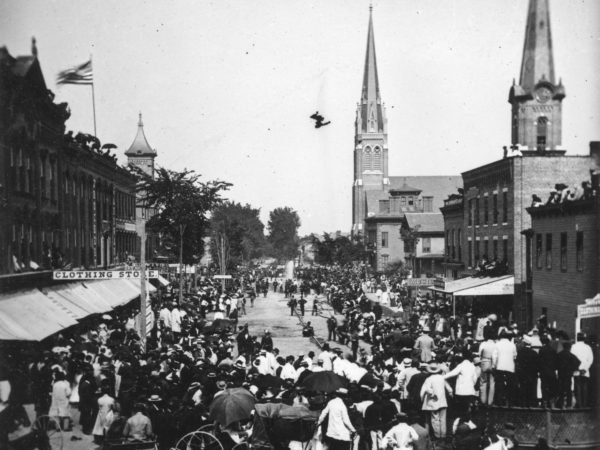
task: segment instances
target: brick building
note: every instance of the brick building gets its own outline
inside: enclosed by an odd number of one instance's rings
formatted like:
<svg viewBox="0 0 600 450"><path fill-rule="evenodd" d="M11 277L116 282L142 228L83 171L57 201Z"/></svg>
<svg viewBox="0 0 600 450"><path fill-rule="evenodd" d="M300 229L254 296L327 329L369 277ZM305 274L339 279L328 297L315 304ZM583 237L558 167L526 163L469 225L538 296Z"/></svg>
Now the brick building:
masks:
<svg viewBox="0 0 600 450"><path fill-rule="evenodd" d="M600 230L600 202L599 187L596 183L594 195L574 201L565 201L559 204L548 204L527 209L531 217L531 229L526 233L529 265L531 273L532 307L533 318L545 313L550 323L556 322L557 328L567 331L572 336L574 335L577 312L577 307L600 292L599 236ZM593 321L583 321L582 330L597 335L600 328L600 319Z"/></svg>
<svg viewBox="0 0 600 450"><path fill-rule="evenodd" d="M70 114L67 104L54 104L54 94L47 88L41 69L34 40L30 56L12 57L4 46L0 49L0 198L2 209L0 216L0 275L61 267L103 267L117 263L125 253L135 251L136 242L135 223L135 179L117 164L115 156L100 146L100 142L94 136L65 134L65 122Z"/></svg>
<svg viewBox="0 0 600 450"><path fill-rule="evenodd" d="M459 176L389 176L386 111L381 99L376 60L372 13L371 9L369 20L367 44L361 98L357 108L355 126L354 173L352 192L353 203L352 234L362 234L373 253L370 264L378 271L383 271L388 263L405 260L404 244L400 234L400 226L406 212L437 212L446 196L460 186L461 181Z"/></svg>
<svg viewBox="0 0 600 450"><path fill-rule="evenodd" d="M530 326L532 318L532 301L528 281L526 242L521 232L531 227L531 219L526 209L530 206L533 194L549 193L557 183L571 184L580 182L589 175L590 156L567 156L565 150L560 148L562 103L566 93L561 82L556 83L553 60L548 0L530 0L527 22L522 66L519 82L510 88L511 118L513 128L511 149L504 148L504 158L462 173L463 190L447 199L442 210L445 219L446 253L445 269L446 277L453 278L474 274L478 266L493 260L508 267L508 272L514 275L513 313L516 321Z"/></svg>

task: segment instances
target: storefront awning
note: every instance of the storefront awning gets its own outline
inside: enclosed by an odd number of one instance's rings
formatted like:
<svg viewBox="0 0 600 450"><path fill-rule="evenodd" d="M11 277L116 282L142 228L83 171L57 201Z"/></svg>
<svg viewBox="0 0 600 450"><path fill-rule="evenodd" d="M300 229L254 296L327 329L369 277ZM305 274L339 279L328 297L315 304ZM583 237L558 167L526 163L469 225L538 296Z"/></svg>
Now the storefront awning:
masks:
<svg viewBox="0 0 600 450"><path fill-rule="evenodd" d="M51 301L69 311L79 320L93 314L102 313L112 310L112 306L94 291L85 287L82 283L71 283L63 285L48 287L43 291Z"/></svg>
<svg viewBox="0 0 600 450"><path fill-rule="evenodd" d="M160 275L159 274L158 279L159 283L163 286L167 287L170 283L169 281Z"/></svg>
<svg viewBox="0 0 600 450"><path fill-rule="evenodd" d="M489 296L514 295L514 275L506 275L497 277L468 277L443 283L443 286L434 286L429 288L430 290L443 293L450 294L457 296Z"/></svg>
<svg viewBox="0 0 600 450"><path fill-rule="evenodd" d="M78 323L71 313L52 302L41 291L35 289L17 291L0 295L0 340L16 340L39 341L51 335Z"/></svg>

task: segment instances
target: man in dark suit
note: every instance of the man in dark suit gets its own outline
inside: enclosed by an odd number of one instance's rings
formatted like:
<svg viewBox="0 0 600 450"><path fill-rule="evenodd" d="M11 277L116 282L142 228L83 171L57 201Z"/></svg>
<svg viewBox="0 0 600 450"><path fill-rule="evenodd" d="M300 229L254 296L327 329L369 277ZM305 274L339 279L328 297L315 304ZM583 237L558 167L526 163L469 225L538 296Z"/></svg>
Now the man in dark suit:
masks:
<svg viewBox="0 0 600 450"><path fill-rule="evenodd" d="M527 342L523 342L523 345L518 350L516 360L516 374L519 384L521 405L527 407L536 406L537 390L537 378L539 367L539 355L531 348L531 344Z"/></svg>
<svg viewBox="0 0 600 450"><path fill-rule="evenodd" d="M558 396L557 407L562 408L566 400L566 407L572 407L572 394L571 384L574 372L579 369L580 361L576 356L571 353L571 342L568 341L563 343L563 350L558 353L557 360L558 382Z"/></svg>
<svg viewBox="0 0 600 450"><path fill-rule="evenodd" d="M556 373L558 361L556 350L552 346L548 337L542 335L541 340L543 345L539 352L539 360L542 400L544 407L552 407L557 391L557 380Z"/></svg>

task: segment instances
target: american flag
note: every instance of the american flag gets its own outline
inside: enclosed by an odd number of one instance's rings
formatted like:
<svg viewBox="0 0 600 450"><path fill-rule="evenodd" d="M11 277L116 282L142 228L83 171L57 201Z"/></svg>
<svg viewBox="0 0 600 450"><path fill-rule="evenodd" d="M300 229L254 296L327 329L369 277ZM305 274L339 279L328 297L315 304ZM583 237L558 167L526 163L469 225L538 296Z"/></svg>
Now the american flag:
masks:
<svg viewBox="0 0 600 450"><path fill-rule="evenodd" d="M57 84L79 84L88 85L93 84L93 78L92 63L91 58L90 60L78 66L60 72L57 77Z"/></svg>

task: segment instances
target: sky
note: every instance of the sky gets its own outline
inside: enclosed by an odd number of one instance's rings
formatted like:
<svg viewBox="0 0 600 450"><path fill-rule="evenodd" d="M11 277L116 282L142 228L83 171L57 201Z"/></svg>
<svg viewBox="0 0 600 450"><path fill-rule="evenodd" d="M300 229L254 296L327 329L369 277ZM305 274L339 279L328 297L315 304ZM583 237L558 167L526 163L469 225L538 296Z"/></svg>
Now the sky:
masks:
<svg viewBox="0 0 600 450"><path fill-rule="evenodd" d="M369 12L369 0L162 0L1 0L0 5L0 42L14 56L31 54L30 38L36 36L40 62L48 87L56 93L56 102L69 102L72 112L66 129L93 133L91 90L89 86L55 86L56 73L93 58L98 138L117 145L121 163L136 133L138 114L141 110L149 144L158 151L157 165L176 170L193 169L206 180L221 179L235 184L226 197L259 208L266 226L269 210L285 205L297 209L302 223L299 234L350 229L355 111L360 98ZM507 101L509 89L520 70L528 0L375 0L372 7L381 96L387 107L390 175L454 175L502 157L502 146L510 144L510 106ZM590 141L600 139L600 0L550 0L550 5L556 75L562 78L567 95L563 103L563 147L571 154L588 154ZM317 109L332 124L316 130L309 117Z"/></svg>

